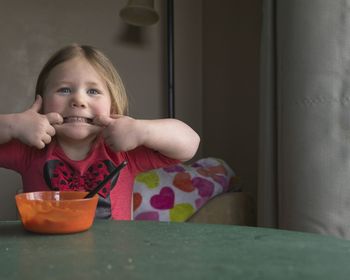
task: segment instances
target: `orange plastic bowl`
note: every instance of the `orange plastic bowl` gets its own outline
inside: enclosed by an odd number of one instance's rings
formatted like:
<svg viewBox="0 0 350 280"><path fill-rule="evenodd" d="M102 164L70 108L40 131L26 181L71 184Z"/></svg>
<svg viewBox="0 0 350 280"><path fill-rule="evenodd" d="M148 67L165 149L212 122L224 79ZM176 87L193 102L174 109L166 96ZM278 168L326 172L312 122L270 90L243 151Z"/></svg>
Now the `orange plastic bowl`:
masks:
<svg viewBox="0 0 350 280"><path fill-rule="evenodd" d="M38 192L33 192L17 194L15 198L17 206L23 226L26 230L39 233L50 234L60 234L80 232L89 229L92 225L94 218L98 200L98 196L96 194L93 198L83 199L87 192L73 192L68 191L64 192L56 191L42 191Z"/></svg>

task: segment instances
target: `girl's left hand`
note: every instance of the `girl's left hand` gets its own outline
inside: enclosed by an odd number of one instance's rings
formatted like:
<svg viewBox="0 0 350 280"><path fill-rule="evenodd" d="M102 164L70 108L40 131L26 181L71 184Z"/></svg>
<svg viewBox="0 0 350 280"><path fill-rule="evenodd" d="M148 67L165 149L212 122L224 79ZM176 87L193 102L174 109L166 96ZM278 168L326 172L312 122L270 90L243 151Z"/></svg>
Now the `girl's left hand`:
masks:
<svg viewBox="0 0 350 280"><path fill-rule="evenodd" d="M142 126L139 125L138 121L130 117L122 115L112 115L110 116L98 116L93 119L94 124L99 125L104 127L102 134L106 142L111 148L114 151L128 151L134 149L142 144L142 139L143 135L142 130Z"/></svg>

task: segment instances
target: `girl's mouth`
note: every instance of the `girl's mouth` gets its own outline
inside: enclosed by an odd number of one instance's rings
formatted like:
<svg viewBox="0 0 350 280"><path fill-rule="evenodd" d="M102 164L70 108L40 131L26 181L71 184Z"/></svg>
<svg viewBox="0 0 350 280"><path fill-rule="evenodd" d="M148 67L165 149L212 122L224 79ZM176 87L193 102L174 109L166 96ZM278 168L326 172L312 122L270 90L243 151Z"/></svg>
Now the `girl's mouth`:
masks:
<svg viewBox="0 0 350 280"><path fill-rule="evenodd" d="M63 119L63 123L85 123L92 124L93 120L91 118L81 117L73 116L69 116L71 117L64 117Z"/></svg>

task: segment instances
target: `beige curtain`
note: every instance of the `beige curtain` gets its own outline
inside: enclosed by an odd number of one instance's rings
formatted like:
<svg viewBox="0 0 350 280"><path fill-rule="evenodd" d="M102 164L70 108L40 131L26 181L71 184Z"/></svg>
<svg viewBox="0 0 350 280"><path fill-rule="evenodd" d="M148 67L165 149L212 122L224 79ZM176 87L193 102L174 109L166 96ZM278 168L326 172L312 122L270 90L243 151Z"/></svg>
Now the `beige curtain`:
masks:
<svg viewBox="0 0 350 280"><path fill-rule="evenodd" d="M350 238L350 1L342 0L292 0L288 1L272 0L264 0L263 25L261 54L260 137L259 181L258 192L258 225L318 233Z"/></svg>

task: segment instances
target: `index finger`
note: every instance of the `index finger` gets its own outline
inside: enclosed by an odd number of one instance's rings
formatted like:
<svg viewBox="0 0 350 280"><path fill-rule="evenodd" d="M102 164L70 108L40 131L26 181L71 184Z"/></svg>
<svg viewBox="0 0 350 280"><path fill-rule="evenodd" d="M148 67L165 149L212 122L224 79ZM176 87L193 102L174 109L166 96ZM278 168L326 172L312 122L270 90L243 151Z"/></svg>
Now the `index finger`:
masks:
<svg viewBox="0 0 350 280"><path fill-rule="evenodd" d="M63 122L63 118L59 113L54 112L46 114L46 116L48 120L51 125L58 124L62 124Z"/></svg>

